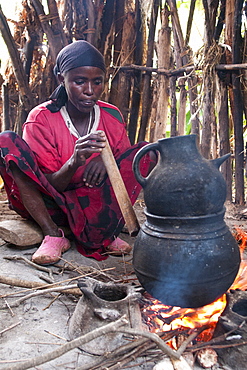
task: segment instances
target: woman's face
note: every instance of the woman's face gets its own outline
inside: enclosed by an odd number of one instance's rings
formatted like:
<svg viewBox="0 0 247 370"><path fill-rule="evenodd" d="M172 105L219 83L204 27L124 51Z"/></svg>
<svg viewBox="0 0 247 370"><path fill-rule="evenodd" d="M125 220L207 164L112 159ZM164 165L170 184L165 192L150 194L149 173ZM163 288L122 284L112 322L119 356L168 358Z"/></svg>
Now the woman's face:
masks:
<svg viewBox="0 0 247 370"><path fill-rule="evenodd" d="M75 68L67 72L63 76L59 76L60 82L64 82L64 84L68 97L68 102L72 104L77 110L83 113L89 113L93 108L95 104L100 97L103 91L104 85L104 73L99 67L85 66L81 67Z"/></svg>

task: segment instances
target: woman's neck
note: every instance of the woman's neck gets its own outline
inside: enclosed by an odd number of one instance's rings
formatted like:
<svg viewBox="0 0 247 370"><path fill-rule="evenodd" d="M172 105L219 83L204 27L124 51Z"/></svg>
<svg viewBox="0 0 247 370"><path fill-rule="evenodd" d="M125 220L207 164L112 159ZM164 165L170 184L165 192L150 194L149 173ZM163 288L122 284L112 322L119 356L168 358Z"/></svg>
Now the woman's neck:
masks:
<svg viewBox="0 0 247 370"><path fill-rule="evenodd" d="M84 113L75 108L74 106L68 103L67 102L66 107L67 111L74 126L78 132L80 136L83 136L87 134L91 131L93 125L94 119L94 112Z"/></svg>

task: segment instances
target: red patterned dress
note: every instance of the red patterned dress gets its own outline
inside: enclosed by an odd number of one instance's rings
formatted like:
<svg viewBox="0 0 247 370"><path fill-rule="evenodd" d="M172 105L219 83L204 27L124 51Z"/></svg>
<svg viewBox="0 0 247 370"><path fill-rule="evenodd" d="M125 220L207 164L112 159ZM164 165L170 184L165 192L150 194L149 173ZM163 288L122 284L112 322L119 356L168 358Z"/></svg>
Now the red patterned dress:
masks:
<svg viewBox="0 0 247 370"><path fill-rule="evenodd" d="M46 107L49 101L36 107L31 111L23 128L23 138L10 131L0 133L0 146L1 150L0 167L0 173L4 181L7 194L9 199L10 207L24 218L31 218L22 204L18 190L9 170L9 161L14 161L23 172L38 184L47 208L55 223L60 226L65 225L69 226L74 236L78 250L83 255L101 260L106 258L105 249L121 231L124 221L108 176L100 185L90 188L85 186L82 180L85 166L81 166L76 172L66 190L60 193L49 183L44 175L58 171L72 155L77 137L73 126L67 117L65 108L58 112L52 114ZM132 203L133 205L141 189L135 178L132 169L132 161L137 151L145 144L144 142L131 146L129 141L120 111L116 107L102 101L98 101L95 107L95 121L92 130L103 130L107 137ZM144 176L149 168L149 158L144 158L140 168ZM96 153L86 161L100 154Z"/></svg>

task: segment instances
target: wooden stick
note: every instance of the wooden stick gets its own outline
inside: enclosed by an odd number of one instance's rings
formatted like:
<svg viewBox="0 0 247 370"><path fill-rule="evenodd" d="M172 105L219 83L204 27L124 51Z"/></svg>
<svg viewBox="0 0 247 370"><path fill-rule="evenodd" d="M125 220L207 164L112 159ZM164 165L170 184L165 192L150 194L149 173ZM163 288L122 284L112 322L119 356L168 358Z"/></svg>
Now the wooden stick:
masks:
<svg viewBox="0 0 247 370"><path fill-rule="evenodd" d="M106 137L106 145L101 152L102 158L114 191L120 208L130 235L132 236L136 236L140 228L136 215L132 206L131 202L120 173L110 147L110 146L108 141Z"/></svg>
<svg viewBox="0 0 247 370"><path fill-rule="evenodd" d="M189 65L179 68L173 70L163 69L165 68L147 67L139 65L129 64L131 65L119 66L113 66L114 69L117 69L121 71L137 70L150 73L154 73L163 74L169 77L183 74L184 73L189 73L194 70L196 71L201 70L201 67L196 65ZM230 71L242 69L247 69L247 63L243 63L241 64L219 64L215 66L215 69L218 70Z"/></svg>
<svg viewBox="0 0 247 370"><path fill-rule="evenodd" d="M15 255L11 256L5 256L2 258L9 260L20 260L25 262L36 269L42 271L47 272L54 283L54 280L53 273L58 274L58 272L44 266L39 265L31 261L25 257L23 256L18 255Z"/></svg>
<svg viewBox="0 0 247 370"><path fill-rule="evenodd" d="M33 289L43 289L49 287L50 289L50 286L58 285L62 282L58 282L54 284L42 284L38 282L24 280L22 279L12 278L0 275L0 283L13 286L22 287ZM79 295L83 295L82 294L79 288L73 289L69 288L62 292L64 293L69 294ZM15 294L20 293L22 292L16 292L11 295ZM0 296L0 298L4 298L6 296Z"/></svg>
<svg viewBox="0 0 247 370"><path fill-rule="evenodd" d="M155 342L160 349L167 355L171 358L175 359L179 359L180 357L180 355L174 350L167 345L157 334L138 330L130 328L124 328L117 330L124 333L129 334L136 336L143 336Z"/></svg>
<svg viewBox="0 0 247 370"><path fill-rule="evenodd" d="M68 286L53 287L49 289L46 289L35 291L25 296L20 298L9 305L11 307L18 307L21 303L30 298L42 295L49 293L56 292L61 292L70 290L70 285L66 285ZM71 284L71 289L77 290L77 284L73 284L72 286ZM4 308L5 308L5 304L3 307L0 306L0 308Z"/></svg>
<svg viewBox="0 0 247 370"><path fill-rule="evenodd" d="M119 330L119 327L127 324L128 322L125 317L121 317L121 318L102 327L98 328L67 343L63 345L59 348L55 350L28 360L23 363L17 364L11 366L11 370L22 370L29 369L36 366L43 364L63 355L64 354L102 335ZM8 370L10 367L6 367L1 370Z"/></svg>
<svg viewBox="0 0 247 370"><path fill-rule="evenodd" d="M0 335L1 335L7 331L12 329L13 328L17 326L22 322L20 321L16 323L11 325L10 327L6 328L1 331L0 330Z"/></svg>
<svg viewBox="0 0 247 370"><path fill-rule="evenodd" d="M135 340L116 349L110 352L108 352L92 363L81 366L76 369L79 370L93 370L97 368L100 364L102 368L109 368L113 370L114 368L119 369L120 365L128 363L141 356L145 351L145 356L147 356L147 351L152 349L156 347L156 343L147 338L140 338L142 339ZM166 334L162 332L156 334L163 338L161 339L165 342L168 341L179 332L176 328L175 330ZM141 364L138 362L139 366Z"/></svg>
<svg viewBox="0 0 247 370"><path fill-rule="evenodd" d="M69 282L71 282L80 278L81 278L95 274L95 272L89 272L91 273L87 273L76 276L76 277L60 281L55 283L49 284L43 284L36 282L31 281L31 282L26 280L14 278L10 278L6 276L0 275L0 283L13 286L22 287L33 289L41 289L48 288ZM79 288L75 290L73 289L69 289L65 291L62 292L68 294L82 295L82 294ZM27 292L30 289L27 289L27 290L9 293L4 295L0 295L0 298L4 298L9 296ZM115 270L115 266L110 268L106 268L99 271L104 271Z"/></svg>

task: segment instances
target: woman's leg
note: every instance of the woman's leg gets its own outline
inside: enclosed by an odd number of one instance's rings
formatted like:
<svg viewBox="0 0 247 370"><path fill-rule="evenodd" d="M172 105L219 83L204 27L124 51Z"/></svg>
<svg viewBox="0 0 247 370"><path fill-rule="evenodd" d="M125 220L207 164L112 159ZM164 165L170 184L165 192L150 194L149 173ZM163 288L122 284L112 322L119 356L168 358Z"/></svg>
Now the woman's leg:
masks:
<svg viewBox="0 0 247 370"><path fill-rule="evenodd" d="M19 190L22 202L24 206L32 218L35 220L42 230L44 236L48 235L53 236L61 236L58 226L54 223L49 213L48 212L40 192L37 188L37 186L35 182L31 180L28 176L23 173L12 160L10 163L10 169L12 173L13 178L16 183Z"/></svg>
<svg viewBox="0 0 247 370"><path fill-rule="evenodd" d="M37 187L36 183L23 173L13 161L10 161L10 170L12 173L13 178L18 188L22 203L30 215L37 223L40 226L45 237L41 245L32 257L32 261L38 264L44 265L51 264L58 262L63 252L64 252L70 248L70 244L69 240L65 238L63 232L53 221L46 207L41 194Z"/></svg>

